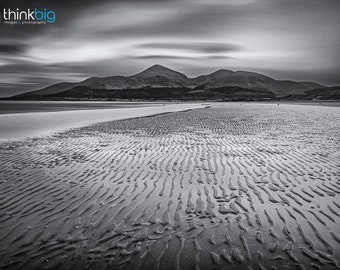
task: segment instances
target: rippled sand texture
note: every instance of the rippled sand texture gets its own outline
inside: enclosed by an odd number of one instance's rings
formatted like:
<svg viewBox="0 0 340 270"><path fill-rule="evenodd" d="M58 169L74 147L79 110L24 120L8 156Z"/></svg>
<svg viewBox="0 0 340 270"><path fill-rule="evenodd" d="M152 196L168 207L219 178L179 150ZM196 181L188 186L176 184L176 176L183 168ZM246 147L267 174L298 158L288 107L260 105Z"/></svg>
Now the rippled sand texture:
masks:
<svg viewBox="0 0 340 270"><path fill-rule="evenodd" d="M334 269L340 266L340 108L325 107L261 105L251 104L228 104L223 106L107 123L71 131L47 138L0 145L1 168L0 199L0 269Z"/></svg>

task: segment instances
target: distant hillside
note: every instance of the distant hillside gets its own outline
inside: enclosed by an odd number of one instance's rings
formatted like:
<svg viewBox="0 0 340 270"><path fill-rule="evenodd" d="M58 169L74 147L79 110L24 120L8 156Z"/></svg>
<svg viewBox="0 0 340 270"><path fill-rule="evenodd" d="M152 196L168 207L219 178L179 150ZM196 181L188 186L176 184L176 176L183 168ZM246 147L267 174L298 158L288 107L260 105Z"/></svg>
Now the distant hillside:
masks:
<svg viewBox="0 0 340 270"><path fill-rule="evenodd" d="M311 99L330 100L335 100L340 99L340 86L335 86L331 87L328 87L316 89L305 91L306 99Z"/></svg>
<svg viewBox="0 0 340 270"><path fill-rule="evenodd" d="M325 87L319 84L310 82L280 81L258 73L243 71L219 70L207 75L203 75L193 78L189 78L184 74L160 65L155 65L145 70L132 76L112 76L103 78L93 77L77 83L60 83L52 85L43 89L22 94L12 97L14 99L61 99L66 98L73 99L136 99L153 100L162 99L169 100L173 99L188 100L207 99L214 100L253 100L272 99L292 95L304 96L307 91L315 89L323 90Z"/></svg>
<svg viewBox="0 0 340 270"><path fill-rule="evenodd" d="M311 82L279 81L264 75L252 72L240 71L235 72L228 70L220 70L211 74L198 77L194 79L201 84L198 88L210 89L226 87L235 86L251 89L258 88L266 89L273 92L277 95L281 95L283 96L291 94L303 94L304 91L316 88L320 88L324 87L319 84Z"/></svg>
<svg viewBox="0 0 340 270"><path fill-rule="evenodd" d="M76 83L61 82L63 83L59 83L52 85L40 90L36 90L31 92L20 94L16 96L15 97L40 96L45 96L55 94L72 88L73 87L79 85Z"/></svg>
<svg viewBox="0 0 340 270"><path fill-rule="evenodd" d="M219 88L207 90L196 90L189 88L180 87L172 88L148 88L132 89L116 90L96 89L92 89L86 86L78 86L69 90L47 96L51 99L73 98L74 99L85 99L89 97L96 99L107 99L111 100L118 99L131 99L158 100L227 100L231 101L244 100L249 100L270 99L275 98L275 93L262 89L249 89L238 87L233 87Z"/></svg>

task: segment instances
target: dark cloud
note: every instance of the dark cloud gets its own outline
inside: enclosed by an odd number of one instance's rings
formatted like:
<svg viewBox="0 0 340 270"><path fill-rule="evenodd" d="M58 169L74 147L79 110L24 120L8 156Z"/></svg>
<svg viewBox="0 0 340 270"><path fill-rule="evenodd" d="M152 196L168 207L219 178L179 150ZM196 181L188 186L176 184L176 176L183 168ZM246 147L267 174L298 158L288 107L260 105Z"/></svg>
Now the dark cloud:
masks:
<svg viewBox="0 0 340 270"><path fill-rule="evenodd" d="M20 44L1 44L0 42L0 54L20 54L24 52L26 47L26 45Z"/></svg>
<svg viewBox="0 0 340 270"><path fill-rule="evenodd" d="M197 42L193 43L147 43L138 45L139 48L156 49L178 50L191 51L197 52L200 53L224 53L234 51L238 51L242 50L242 47L238 45L234 44L215 43L209 42Z"/></svg>
<svg viewBox="0 0 340 270"><path fill-rule="evenodd" d="M184 59L195 59L192 57L183 57L179 56L163 55L142 55L144 56L139 56L133 57L131 58L140 59L177 59L175 60Z"/></svg>
<svg viewBox="0 0 340 270"><path fill-rule="evenodd" d="M39 74L48 74L52 75L53 74L64 73L73 72L76 70L74 67L70 67L66 65L52 65L35 62L31 61L19 60L12 61L16 63L1 65L0 66L0 73L5 74L14 74L18 73L18 75Z"/></svg>
<svg viewBox="0 0 340 270"><path fill-rule="evenodd" d="M235 59L235 57L228 56L224 55L207 55L203 57L207 59L223 60L231 59Z"/></svg>

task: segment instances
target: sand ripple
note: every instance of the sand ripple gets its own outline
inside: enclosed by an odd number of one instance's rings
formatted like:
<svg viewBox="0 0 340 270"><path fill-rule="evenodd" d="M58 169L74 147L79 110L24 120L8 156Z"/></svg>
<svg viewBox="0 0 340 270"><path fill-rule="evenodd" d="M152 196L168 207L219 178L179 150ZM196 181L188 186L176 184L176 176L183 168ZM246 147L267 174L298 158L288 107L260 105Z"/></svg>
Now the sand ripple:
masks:
<svg viewBox="0 0 340 270"><path fill-rule="evenodd" d="M0 144L0 269L298 269L334 269L340 266L340 143L340 112L338 108L323 107L234 104L101 124L44 138Z"/></svg>

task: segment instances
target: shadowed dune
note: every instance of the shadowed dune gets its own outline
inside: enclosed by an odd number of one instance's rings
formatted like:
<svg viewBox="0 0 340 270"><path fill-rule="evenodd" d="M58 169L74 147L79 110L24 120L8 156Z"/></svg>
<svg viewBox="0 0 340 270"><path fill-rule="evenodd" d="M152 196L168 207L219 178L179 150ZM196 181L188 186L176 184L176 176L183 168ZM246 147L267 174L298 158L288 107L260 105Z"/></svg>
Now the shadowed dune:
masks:
<svg viewBox="0 0 340 270"><path fill-rule="evenodd" d="M39 139L0 144L0 269L238 269L338 269L340 264L340 150L339 137L340 131L339 108L332 107L244 104L235 103L183 112L99 124Z"/></svg>

